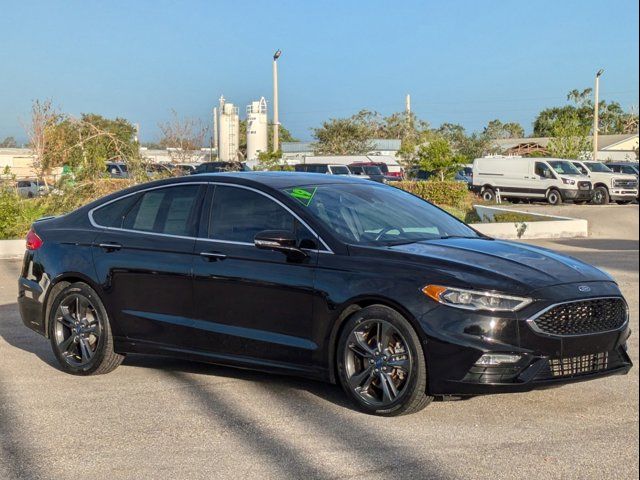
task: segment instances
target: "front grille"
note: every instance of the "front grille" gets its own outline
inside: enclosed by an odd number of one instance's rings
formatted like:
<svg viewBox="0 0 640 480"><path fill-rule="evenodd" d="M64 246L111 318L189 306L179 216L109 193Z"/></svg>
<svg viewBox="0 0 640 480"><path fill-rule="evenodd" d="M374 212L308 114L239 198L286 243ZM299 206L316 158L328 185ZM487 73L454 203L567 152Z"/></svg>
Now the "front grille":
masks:
<svg viewBox="0 0 640 480"><path fill-rule="evenodd" d="M630 180L624 179L617 179L615 180L614 181L614 188L635 189L636 189L638 185L638 181L637 180L629 179Z"/></svg>
<svg viewBox="0 0 640 480"><path fill-rule="evenodd" d="M592 186L593 185L589 182L584 181L580 182L578 184L580 190L591 190Z"/></svg>
<svg viewBox="0 0 640 480"><path fill-rule="evenodd" d="M618 329L623 326L627 319L627 310L625 301L620 298L605 298L562 304L552 308L533 320L534 328L543 333L559 336L569 336L599 333Z"/></svg>
<svg viewBox="0 0 640 480"><path fill-rule="evenodd" d="M587 374L605 370L609 367L609 352L602 353L590 354L581 356L552 359L549 360L549 364L550 372L552 377L564 377L582 374Z"/></svg>

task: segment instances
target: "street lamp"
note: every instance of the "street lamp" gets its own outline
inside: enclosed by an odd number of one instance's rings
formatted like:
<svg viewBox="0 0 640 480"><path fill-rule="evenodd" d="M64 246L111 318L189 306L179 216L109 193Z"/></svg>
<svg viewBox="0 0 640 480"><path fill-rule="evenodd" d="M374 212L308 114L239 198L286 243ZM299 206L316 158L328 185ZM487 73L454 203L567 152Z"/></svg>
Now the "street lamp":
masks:
<svg viewBox="0 0 640 480"><path fill-rule="evenodd" d="M601 76L604 72L604 69L600 69L596 74L595 78L594 101L594 113L593 136L593 161L597 160L598 146L599 120L599 80Z"/></svg>
<svg viewBox="0 0 640 480"><path fill-rule="evenodd" d="M279 123L278 100L278 80L277 61L282 53L279 48L273 55L273 124L273 152L277 152L279 149Z"/></svg>

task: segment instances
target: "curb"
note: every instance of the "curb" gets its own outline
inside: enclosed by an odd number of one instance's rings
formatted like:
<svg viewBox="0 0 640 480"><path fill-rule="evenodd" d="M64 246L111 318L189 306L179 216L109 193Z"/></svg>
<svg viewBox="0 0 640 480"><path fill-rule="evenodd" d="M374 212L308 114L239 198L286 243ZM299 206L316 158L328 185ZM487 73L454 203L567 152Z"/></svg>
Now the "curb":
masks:
<svg viewBox="0 0 640 480"><path fill-rule="evenodd" d="M505 239L547 239L570 238L588 238L588 220L526 212L517 210L476 205L474 207L479 215L491 218L497 213L508 212L523 213L543 220L538 221L506 223L489 223L471 224L472 227L484 234L494 238ZM526 228L522 231L523 223Z"/></svg>

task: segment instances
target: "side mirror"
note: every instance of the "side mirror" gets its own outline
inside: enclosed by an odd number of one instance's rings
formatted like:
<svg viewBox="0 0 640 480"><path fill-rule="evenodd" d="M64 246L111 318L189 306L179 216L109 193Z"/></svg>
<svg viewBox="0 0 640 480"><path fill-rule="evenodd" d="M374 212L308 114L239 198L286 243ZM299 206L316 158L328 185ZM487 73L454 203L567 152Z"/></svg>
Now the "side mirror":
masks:
<svg viewBox="0 0 640 480"><path fill-rule="evenodd" d="M292 232L277 230L267 230L257 233L254 240L255 247L259 249L277 251L283 253L289 258L295 260L301 260L309 256L297 246L297 241L295 236Z"/></svg>

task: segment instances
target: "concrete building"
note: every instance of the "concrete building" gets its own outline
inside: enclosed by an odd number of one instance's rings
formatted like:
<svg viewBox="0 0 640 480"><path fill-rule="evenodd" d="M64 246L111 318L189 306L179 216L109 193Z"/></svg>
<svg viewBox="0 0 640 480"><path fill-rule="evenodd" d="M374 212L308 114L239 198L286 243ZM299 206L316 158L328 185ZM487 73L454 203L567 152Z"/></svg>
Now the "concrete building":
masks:
<svg viewBox="0 0 640 480"><path fill-rule="evenodd" d="M637 133L634 134L604 135L598 135L598 152L597 159L601 161L637 161L636 151L639 144L639 137ZM530 138L516 138L512 139L496 140L495 143L502 151L502 153L509 155L528 155L535 154L548 155L547 148L551 139L550 137L532 137ZM584 153L591 158L591 152L589 151ZM589 141L592 142L592 137L589 137Z"/></svg>
<svg viewBox="0 0 640 480"><path fill-rule="evenodd" d="M306 157L310 157L314 155L314 146L313 142L284 142L280 145L284 161L291 164L302 163ZM373 149L366 156L374 156L378 155L395 158L401 146L401 141L394 139L372 139Z"/></svg>

